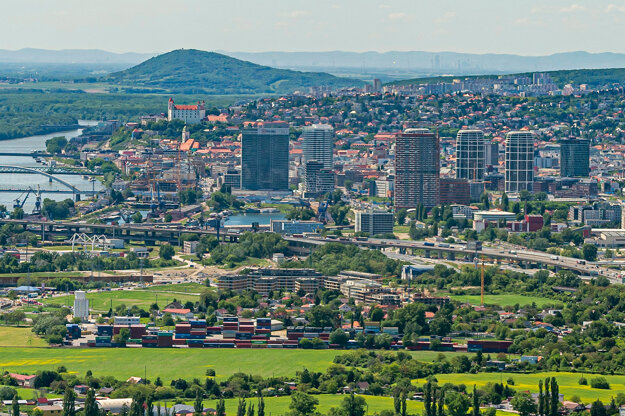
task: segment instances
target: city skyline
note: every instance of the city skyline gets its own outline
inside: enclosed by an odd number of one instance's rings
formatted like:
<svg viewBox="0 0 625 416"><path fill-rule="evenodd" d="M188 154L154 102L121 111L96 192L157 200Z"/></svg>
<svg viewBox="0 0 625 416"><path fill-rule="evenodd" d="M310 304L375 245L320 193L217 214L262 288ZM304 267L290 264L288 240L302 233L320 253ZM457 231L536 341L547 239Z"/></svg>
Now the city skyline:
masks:
<svg viewBox="0 0 625 416"><path fill-rule="evenodd" d="M570 51L607 52L625 52L625 47L620 41L625 14L625 6L609 1L533 1L514 3L479 0L475 2L445 1L427 7L402 0L379 3L347 1L322 1L311 4L300 1L275 1L270 8L261 2L239 1L218 4L189 1L178 2L174 8L159 0L126 3L118 0L91 3L88 9L75 0L40 2L32 0L17 3L3 11L0 49L42 48L49 49L100 49L116 52L158 53L179 48L259 52L264 51L324 51L339 50L359 52L368 51L461 51L471 53L508 53L537 56Z"/></svg>

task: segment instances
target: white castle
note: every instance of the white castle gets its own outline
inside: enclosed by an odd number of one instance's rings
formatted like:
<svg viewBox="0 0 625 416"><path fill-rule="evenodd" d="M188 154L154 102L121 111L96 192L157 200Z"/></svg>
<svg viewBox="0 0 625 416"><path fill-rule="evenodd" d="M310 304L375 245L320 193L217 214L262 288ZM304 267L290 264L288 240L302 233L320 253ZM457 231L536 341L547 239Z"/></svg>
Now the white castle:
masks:
<svg viewBox="0 0 625 416"><path fill-rule="evenodd" d="M206 112L205 107L205 103L203 100L202 102L198 101L196 105L175 105L173 100L171 97L168 102L168 120L171 121L175 119L181 120L188 124L196 124L201 122L205 118Z"/></svg>

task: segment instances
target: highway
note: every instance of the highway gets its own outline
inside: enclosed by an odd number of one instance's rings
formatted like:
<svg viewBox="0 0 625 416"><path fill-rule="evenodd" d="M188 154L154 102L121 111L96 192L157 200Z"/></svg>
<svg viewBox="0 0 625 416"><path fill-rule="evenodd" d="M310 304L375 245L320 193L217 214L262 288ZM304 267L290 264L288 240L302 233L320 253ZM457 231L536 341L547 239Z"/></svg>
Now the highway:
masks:
<svg viewBox="0 0 625 416"><path fill-rule="evenodd" d="M622 283L620 270L614 270L603 267L601 263L589 262L574 258L561 256L555 256L547 253L526 249L519 249L513 250L508 248L483 246L482 250L477 251L460 244L430 243L431 242L371 238L360 240L346 238L336 239L317 237L299 237L286 235L282 237L293 245L307 247L334 242L345 244L350 244L373 249L395 249L401 254L408 255L414 250L423 250L427 257L434 252L472 259L476 256L488 259L530 264L534 263L573 271L588 276L605 276L613 283ZM181 226L169 225L124 224L120 225L102 224L92 224L80 222L40 221L17 220L11 219L0 219L0 224L18 224L34 232L44 232L49 235L64 235L68 237L78 232L84 232L88 234L105 234L113 238L121 238L127 240L166 241L177 241L181 234L188 233L203 235L215 235L216 231L212 229L186 228ZM232 242L238 241L239 233L235 233L222 229L220 235Z"/></svg>
<svg viewBox="0 0 625 416"><path fill-rule="evenodd" d="M332 242L356 245L376 249L383 249L394 248L407 253L413 250L421 250L428 252L453 253L453 255L472 258L476 256L495 260L499 259L514 262L521 262L536 263L573 271L586 275L595 276L605 276L613 283L621 283L620 272L602 267L593 262L588 262L575 258L560 256L555 256L547 253L526 249L511 250L504 248L496 248L485 246L479 251L468 249L465 245L432 243L421 241L414 241L370 238L366 240L344 239L334 239L294 237L286 236L285 240L305 244L313 244L317 245Z"/></svg>

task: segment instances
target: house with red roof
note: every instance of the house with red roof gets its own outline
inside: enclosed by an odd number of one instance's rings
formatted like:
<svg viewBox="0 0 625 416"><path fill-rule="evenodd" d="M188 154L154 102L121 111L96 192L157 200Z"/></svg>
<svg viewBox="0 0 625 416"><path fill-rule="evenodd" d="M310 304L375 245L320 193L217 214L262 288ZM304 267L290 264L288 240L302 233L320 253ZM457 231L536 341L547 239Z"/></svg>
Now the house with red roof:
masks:
<svg viewBox="0 0 625 416"><path fill-rule="evenodd" d="M9 373L9 376L17 382L19 386L30 388L33 388L34 386L35 379L37 378L37 375L28 375L13 373Z"/></svg>
<svg viewBox="0 0 625 416"><path fill-rule="evenodd" d="M177 317L189 319L193 318L193 314L190 309L184 308L168 308L161 311L164 314L170 313L173 317Z"/></svg>

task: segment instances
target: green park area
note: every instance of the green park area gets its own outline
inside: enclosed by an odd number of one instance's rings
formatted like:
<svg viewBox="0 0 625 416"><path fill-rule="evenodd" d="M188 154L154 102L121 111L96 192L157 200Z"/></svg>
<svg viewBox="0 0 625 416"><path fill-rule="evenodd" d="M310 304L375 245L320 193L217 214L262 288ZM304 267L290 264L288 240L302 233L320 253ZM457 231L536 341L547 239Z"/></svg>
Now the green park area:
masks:
<svg viewBox="0 0 625 416"><path fill-rule="evenodd" d="M14 327L0 326L0 347L43 347L48 345L46 341L33 333L30 327Z"/></svg>
<svg viewBox="0 0 625 416"><path fill-rule="evenodd" d="M511 378L515 384L510 386L517 390L538 393L538 381L547 377L556 377L560 391L564 396L564 400L571 400L572 396L577 396L585 403L590 403L598 399L607 403L619 393L625 392L625 375L604 376L567 372L547 372L527 374L502 372L498 373L458 374L439 374L435 376L439 384L449 383L458 384L464 384L470 388L475 384L479 388L484 386L488 383L500 382L505 383ZM610 385L610 389L598 389L590 387L590 382L593 377L604 377ZM579 381L582 376L587 379L589 385L580 385ZM426 379L419 379L414 382L420 386L425 383Z"/></svg>
<svg viewBox="0 0 625 416"><path fill-rule="evenodd" d="M118 289L95 292L89 292L85 295L90 302L90 310L98 312L107 312L111 306L114 310L116 306L123 304L129 307L135 305L140 308L149 309L150 304L157 303L161 309L175 299L183 304L187 301L195 302L199 300L199 294L207 288L200 284L182 284L176 285L151 286L143 289ZM66 305L68 306L73 305L74 296L70 294L47 298L44 303L49 304Z"/></svg>
<svg viewBox="0 0 625 416"><path fill-rule="evenodd" d="M547 305L551 305L558 302L545 297L523 295L521 294L498 294L496 295L486 294L484 301L486 305L497 305L502 307L518 305L523 306L535 303L537 307L541 308ZM480 295L450 295L451 299L454 300L473 305L479 305L481 301Z"/></svg>

